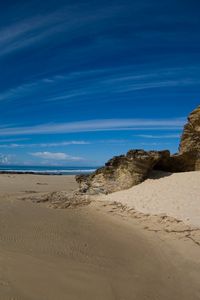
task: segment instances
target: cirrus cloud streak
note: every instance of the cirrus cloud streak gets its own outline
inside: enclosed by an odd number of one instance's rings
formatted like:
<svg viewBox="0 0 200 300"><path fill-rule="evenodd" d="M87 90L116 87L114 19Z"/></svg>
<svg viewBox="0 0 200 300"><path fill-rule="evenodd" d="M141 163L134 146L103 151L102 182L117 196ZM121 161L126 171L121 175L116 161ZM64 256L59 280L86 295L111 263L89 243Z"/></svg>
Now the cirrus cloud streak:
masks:
<svg viewBox="0 0 200 300"><path fill-rule="evenodd" d="M112 131L149 130L178 130L182 128L185 122L185 118L177 118L173 119L114 119L110 119L90 120L73 122L65 123L54 123L37 125L25 127L16 127L0 128L0 135L3 136L29 135L50 134L65 133L84 132L107 131Z"/></svg>
<svg viewBox="0 0 200 300"><path fill-rule="evenodd" d="M33 153L29 153L33 156L43 159L48 160L65 161L81 161L84 159L81 157L72 156L62 152L35 152Z"/></svg>

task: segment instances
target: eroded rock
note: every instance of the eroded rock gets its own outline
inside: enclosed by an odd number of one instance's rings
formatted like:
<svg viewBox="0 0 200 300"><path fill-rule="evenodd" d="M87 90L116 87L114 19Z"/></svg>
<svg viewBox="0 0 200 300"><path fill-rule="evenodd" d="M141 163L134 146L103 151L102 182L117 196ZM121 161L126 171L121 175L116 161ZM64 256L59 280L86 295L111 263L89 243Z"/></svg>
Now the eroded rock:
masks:
<svg viewBox="0 0 200 300"><path fill-rule="evenodd" d="M165 158L167 159L170 155L170 151L153 151L135 150L131 150L125 155L117 156L108 161L103 168L98 169L93 173L89 175L82 175L76 176L76 179L79 184L79 190L81 193L94 194L102 193L106 194L121 190L127 189L131 187L140 183L146 179L153 168L160 160Z"/></svg>
<svg viewBox="0 0 200 300"><path fill-rule="evenodd" d="M179 153L181 154L189 152L200 152L200 106L194 110L189 116L188 118L188 122L184 127L183 133L182 135L180 144L179 149Z"/></svg>
<svg viewBox="0 0 200 300"><path fill-rule="evenodd" d="M187 167L183 170L186 171L193 171L200 170L200 106L194 110L189 116L188 119L188 123L185 125L181 139L179 150L180 155L185 162L186 166Z"/></svg>
<svg viewBox="0 0 200 300"><path fill-rule="evenodd" d="M196 171L200 170L200 106L190 114L188 118L188 123L184 127L183 133L181 139L179 149L179 153L178 153L167 158L161 160L156 164L155 169L170 172L181 172Z"/></svg>
<svg viewBox="0 0 200 300"><path fill-rule="evenodd" d="M182 172L200 170L200 106L190 114L188 118L188 123L185 125L180 144L179 153L171 156L169 151L155 151L131 150L125 155L114 157L106 163L104 167L89 175L82 175L76 176L76 179L79 184L79 192L82 194L88 194L90 195L102 193L106 194L121 190L127 189L144 181L149 175L152 169L168 172Z"/></svg>
<svg viewBox="0 0 200 300"><path fill-rule="evenodd" d="M154 169L172 173L183 172L195 171L200 170L200 165L199 154L196 152L194 152L190 151L192 152L187 152L182 154L178 154L172 155L167 159L161 160L155 165Z"/></svg>

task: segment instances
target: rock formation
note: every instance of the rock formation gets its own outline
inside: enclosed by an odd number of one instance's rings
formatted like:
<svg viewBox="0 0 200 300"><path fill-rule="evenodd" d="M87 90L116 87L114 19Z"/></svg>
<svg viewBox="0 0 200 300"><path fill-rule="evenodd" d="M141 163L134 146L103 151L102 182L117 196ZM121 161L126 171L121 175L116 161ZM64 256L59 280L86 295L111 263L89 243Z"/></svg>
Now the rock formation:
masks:
<svg viewBox="0 0 200 300"><path fill-rule="evenodd" d="M188 119L188 123L185 125L183 133L181 139L179 150L180 155L187 165L185 170L183 171L191 171L200 170L200 106L194 110L189 116Z"/></svg>
<svg viewBox="0 0 200 300"><path fill-rule="evenodd" d="M196 152L194 151L200 152L200 106L194 110L189 116L188 119L188 123L184 126L184 130L182 135L180 144L179 149L180 154L182 154L188 152Z"/></svg>
<svg viewBox="0 0 200 300"><path fill-rule="evenodd" d="M179 149L179 153L175 155L170 156L166 161L166 159L159 162L155 167L157 169L170 172L179 172L196 171L200 170L200 106L190 114L188 118L188 123L184 127L183 133L181 139Z"/></svg>
<svg viewBox="0 0 200 300"><path fill-rule="evenodd" d="M180 154L178 153L170 156L166 159L159 161L154 167L155 170L159 170L161 171L174 173L181 172L197 171L200 170L200 162L198 158L198 153L194 152L186 152L182 154Z"/></svg>
<svg viewBox="0 0 200 300"><path fill-rule="evenodd" d="M171 156L169 150L161 151L130 150L126 155L117 156L113 158L106 163L105 166L97 170L93 173L89 175L82 175L76 176L76 179L79 184L79 193L89 195L101 193L110 193L129 188L140 183L145 180L153 169L169 172L182 172L200 170L200 106L192 112L188 118L188 123L185 125L180 144L179 153Z"/></svg>
<svg viewBox="0 0 200 300"><path fill-rule="evenodd" d="M160 160L169 158L171 152L167 151L151 151L147 152L143 150L131 150L125 155L117 156L113 158L106 163L104 167L97 170L93 173L89 175L82 175L76 176L76 179L79 184L79 191L82 193L93 194L102 193L106 194L125 189L127 189L142 182L148 177L149 173L153 168Z"/></svg>

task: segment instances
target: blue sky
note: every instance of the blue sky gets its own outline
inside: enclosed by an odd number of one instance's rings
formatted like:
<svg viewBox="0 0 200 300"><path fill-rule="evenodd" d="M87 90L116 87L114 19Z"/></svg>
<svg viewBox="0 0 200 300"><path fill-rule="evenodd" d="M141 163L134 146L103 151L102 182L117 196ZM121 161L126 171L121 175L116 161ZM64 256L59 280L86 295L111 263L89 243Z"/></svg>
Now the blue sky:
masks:
<svg viewBox="0 0 200 300"><path fill-rule="evenodd" d="M167 0L159 1L155 0L75 1L36 1L8 1L1 2L0 17L0 158L0 164L37 165L82 165L89 166L102 164L111 157L125 152L133 148L156 149L169 149L176 153L182 127L189 112L200 104L200 4L194 0Z"/></svg>

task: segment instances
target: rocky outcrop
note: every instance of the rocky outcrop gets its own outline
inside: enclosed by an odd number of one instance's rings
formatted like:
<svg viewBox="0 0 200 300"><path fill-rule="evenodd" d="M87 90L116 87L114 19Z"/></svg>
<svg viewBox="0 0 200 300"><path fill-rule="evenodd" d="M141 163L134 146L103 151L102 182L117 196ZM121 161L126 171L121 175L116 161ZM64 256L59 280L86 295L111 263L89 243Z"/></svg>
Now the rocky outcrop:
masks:
<svg viewBox="0 0 200 300"><path fill-rule="evenodd" d="M180 153L173 155L169 156L167 159L161 160L154 166L154 169L157 170L174 173L180 172L184 172L195 171L200 170L200 161L198 158L198 153L194 152L185 152L187 153L179 154Z"/></svg>
<svg viewBox="0 0 200 300"><path fill-rule="evenodd" d="M160 160L167 160L170 155L170 151L151 151L147 152L143 150L131 150L125 155L117 156L108 161L103 168L98 169L97 171L89 175L82 175L76 176L76 179L79 184L79 190L81 193L94 194L103 193L105 194L129 188L140 183L146 179L153 168Z"/></svg>
<svg viewBox="0 0 200 300"><path fill-rule="evenodd" d="M189 116L188 118L188 122L184 127L183 133L182 135L180 144L179 149L179 153L181 154L189 152L200 152L200 106L194 110Z"/></svg>
<svg viewBox="0 0 200 300"><path fill-rule="evenodd" d="M145 180L153 169L169 172L182 172L200 170L200 106L190 114L188 118L188 123L185 125L180 144L179 153L171 156L169 151L149 151L149 152L142 150L131 150L125 155L118 156L113 158L106 163L104 167L89 175L82 175L76 176L76 179L79 184L79 190L80 194L89 194L87 195L102 193L106 194L129 188L140 183Z"/></svg>
<svg viewBox="0 0 200 300"><path fill-rule="evenodd" d="M185 165L182 171L193 171L200 170L200 106L194 110L189 116L188 118L188 122L185 126L183 132L179 148L179 154L180 158L184 161Z"/></svg>
<svg viewBox="0 0 200 300"><path fill-rule="evenodd" d="M187 124L184 127L183 133L181 139L179 149L179 153L178 153L158 162L154 168L160 170L170 172L181 172L196 171L200 170L200 106L189 115Z"/></svg>

